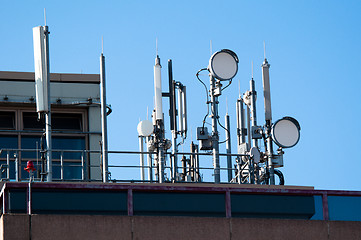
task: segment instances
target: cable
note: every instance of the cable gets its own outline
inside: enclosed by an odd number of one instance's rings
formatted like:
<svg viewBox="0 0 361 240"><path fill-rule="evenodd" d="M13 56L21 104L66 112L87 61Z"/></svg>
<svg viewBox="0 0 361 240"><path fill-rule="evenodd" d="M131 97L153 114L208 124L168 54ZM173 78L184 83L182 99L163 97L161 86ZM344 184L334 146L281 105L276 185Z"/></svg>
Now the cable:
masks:
<svg viewBox="0 0 361 240"><path fill-rule="evenodd" d="M203 81L199 78L199 74L202 70L203 71L207 70L207 68L203 68L199 70L196 74L197 79L201 82L201 84L205 87L206 93L207 103L206 101L207 107L207 113L204 118L203 120L203 124L202 129L204 129L205 121L209 114L209 102L208 91L207 87Z"/></svg>
<svg viewBox="0 0 361 240"><path fill-rule="evenodd" d="M230 131L227 129L220 123L219 118L217 118L217 121L220 126L225 130L227 131L230 136ZM228 138L225 140L218 143L221 144L222 144L228 141L230 139Z"/></svg>
<svg viewBox="0 0 361 240"><path fill-rule="evenodd" d="M279 185L284 185L285 182L283 173L279 170L278 169L274 169L274 173L279 177L279 182L280 180Z"/></svg>
<svg viewBox="0 0 361 240"><path fill-rule="evenodd" d="M220 90L222 91L228 87L229 85L230 87L230 83L231 84L233 79L230 79L228 84L223 88Z"/></svg>

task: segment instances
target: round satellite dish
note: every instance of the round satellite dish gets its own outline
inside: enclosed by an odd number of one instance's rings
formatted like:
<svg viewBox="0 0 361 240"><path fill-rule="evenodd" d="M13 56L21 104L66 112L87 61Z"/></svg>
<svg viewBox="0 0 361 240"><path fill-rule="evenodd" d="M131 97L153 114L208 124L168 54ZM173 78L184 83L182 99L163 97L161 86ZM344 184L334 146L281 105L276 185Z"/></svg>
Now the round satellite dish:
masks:
<svg viewBox="0 0 361 240"><path fill-rule="evenodd" d="M237 74L238 68L238 58L236 54L232 51L227 49L223 49L223 50L217 52L212 55L209 61L209 64L208 69L214 77L220 80L229 80L233 78Z"/></svg>
<svg viewBox="0 0 361 240"><path fill-rule="evenodd" d="M252 158L253 156L254 163L259 163L260 161L260 151L257 149L259 148L253 147L250 149L250 154Z"/></svg>
<svg viewBox="0 0 361 240"><path fill-rule="evenodd" d="M300 136L300 126L297 120L291 117L284 117L273 124L271 131L273 141L280 147L285 148L289 148L294 146L298 143Z"/></svg>
<svg viewBox="0 0 361 240"><path fill-rule="evenodd" d="M139 122L139 125L138 123L137 129L139 136L143 136L145 137L150 136L153 132L153 125L151 121L147 120L142 120L144 121Z"/></svg>

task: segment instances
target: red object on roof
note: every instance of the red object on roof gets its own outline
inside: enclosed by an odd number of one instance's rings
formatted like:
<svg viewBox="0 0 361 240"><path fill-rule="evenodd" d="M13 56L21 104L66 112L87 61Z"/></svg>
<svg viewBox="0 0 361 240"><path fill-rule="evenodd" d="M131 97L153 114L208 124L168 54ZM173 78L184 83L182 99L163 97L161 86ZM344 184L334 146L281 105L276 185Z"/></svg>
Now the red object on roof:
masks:
<svg viewBox="0 0 361 240"><path fill-rule="evenodd" d="M35 171L36 170L32 161L27 161L27 165L26 168L23 169L29 172L32 171Z"/></svg>

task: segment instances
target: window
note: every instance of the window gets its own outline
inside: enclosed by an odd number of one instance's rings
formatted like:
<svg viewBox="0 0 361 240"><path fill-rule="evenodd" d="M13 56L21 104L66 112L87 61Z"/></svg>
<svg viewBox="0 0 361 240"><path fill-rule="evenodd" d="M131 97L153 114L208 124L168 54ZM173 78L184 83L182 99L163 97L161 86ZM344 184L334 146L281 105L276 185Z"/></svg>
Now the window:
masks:
<svg viewBox="0 0 361 240"><path fill-rule="evenodd" d="M14 154L16 149L22 149L18 152L20 179L24 179L28 178L28 173L23 170L28 160L32 160L39 174L42 167L41 155L40 151L42 142L45 148L45 138L43 134L45 127L45 119L38 120L38 115L33 109L27 108L20 108L13 111L0 111L0 149L15 149L11 151L3 151L0 155L0 165L2 165L2 169L0 169L1 177L5 179L7 171L1 171L6 169L8 155L10 159L10 179L15 179L15 162ZM88 149L86 127L86 110L79 109L69 110L63 113L62 109L57 111L53 109L52 118L52 144L53 180L60 180L62 174L64 180L80 180L82 177L82 165L86 166L88 155L84 150Z"/></svg>
<svg viewBox="0 0 361 240"><path fill-rule="evenodd" d="M0 129L15 129L15 112L0 112Z"/></svg>

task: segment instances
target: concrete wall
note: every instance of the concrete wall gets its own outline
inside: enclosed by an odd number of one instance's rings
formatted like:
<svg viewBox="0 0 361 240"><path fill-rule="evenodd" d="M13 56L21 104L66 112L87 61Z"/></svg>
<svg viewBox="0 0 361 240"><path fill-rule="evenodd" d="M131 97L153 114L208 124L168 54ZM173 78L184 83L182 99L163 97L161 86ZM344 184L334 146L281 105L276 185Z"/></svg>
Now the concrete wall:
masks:
<svg viewBox="0 0 361 240"><path fill-rule="evenodd" d="M248 239L256 240L265 239L289 239L296 240L307 239L330 240L337 239L347 240L361 239L361 222L321 221L299 220L265 219L208 218L192 217L151 217L137 216L133 217L123 216L101 216L79 215L33 215L30 217L27 215L3 215L0 220L1 221L0 232L1 239L30 239L34 240L87 239L123 239L132 240L145 239L149 240L162 239L195 239L200 240L205 239L209 240L216 239Z"/></svg>

